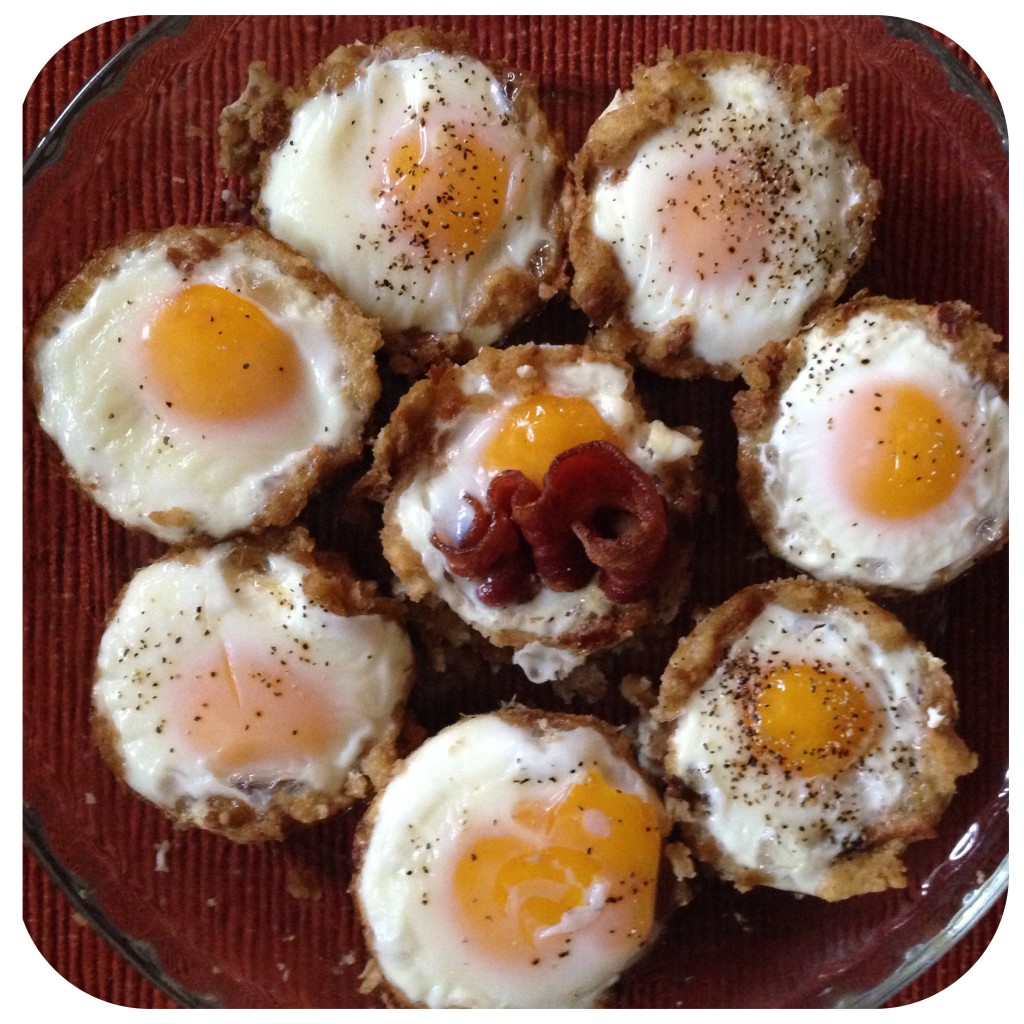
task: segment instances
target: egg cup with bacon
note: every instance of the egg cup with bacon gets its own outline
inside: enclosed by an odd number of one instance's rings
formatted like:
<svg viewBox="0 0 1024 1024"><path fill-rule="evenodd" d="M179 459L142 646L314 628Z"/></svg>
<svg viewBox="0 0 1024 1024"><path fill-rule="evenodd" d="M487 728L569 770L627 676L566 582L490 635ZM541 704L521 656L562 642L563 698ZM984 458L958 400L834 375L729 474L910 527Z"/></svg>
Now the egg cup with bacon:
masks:
<svg viewBox="0 0 1024 1024"><path fill-rule="evenodd" d="M406 596L432 618L432 632L454 636L467 625L497 647L512 649L514 660L535 682L563 677L594 653L621 645L647 626L673 618L688 587L688 525L698 506L698 431L648 420L635 393L630 368L619 358L599 355L586 346L528 345L484 351L467 365L437 371L408 391L374 445L374 464L363 484L384 505L383 548Z"/></svg>

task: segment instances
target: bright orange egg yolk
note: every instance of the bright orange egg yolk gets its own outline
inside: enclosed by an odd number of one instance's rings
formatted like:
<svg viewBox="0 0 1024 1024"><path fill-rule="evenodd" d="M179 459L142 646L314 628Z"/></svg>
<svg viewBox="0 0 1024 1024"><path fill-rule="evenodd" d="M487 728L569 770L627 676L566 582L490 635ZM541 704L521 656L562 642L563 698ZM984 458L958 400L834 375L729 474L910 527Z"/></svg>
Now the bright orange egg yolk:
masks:
<svg viewBox="0 0 1024 1024"><path fill-rule="evenodd" d="M617 436L590 401L581 397L566 397L549 394L540 394L512 407L483 455L484 468L491 472L513 469L519 470L539 487L552 460L563 451L589 441L602 440L619 445Z"/></svg>
<svg viewBox="0 0 1024 1024"><path fill-rule="evenodd" d="M466 260L479 252L502 224L511 176L506 161L480 136L455 124L446 124L437 129L429 130L415 125L395 135L385 163L383 199L392 206L393 223L432 259Z"/></svg>
<svg viewBox="0 0 1024 1024"><path fill-rule="evenodd" d="M163 307L150 327L145 347L149 386L175 415L210 421L243 421L273 415L288 405L300 391L304 371L295 341L272 322L258 306L234 292L213 285L201 284L185 288Z"/></svg>
<svg viewBox="0 0 1024 1024"><path fill-rule="evenodd" d="M203 758L210 771L223 778L253 773L262 769L295 767L330 757L344 728L336 710L328 713L312 687L306 687L285 667L268 662L264 664L224 651L223 656L182 682L168 717L168 726L175 735L187 735L190 748Z"/></svg>
<svg viewBox="0 0 1024 1024"><path fill-rule="evenodd" d="M761 262L771 224L773 201L768 187L743 160L700 166L676 178L662 200L664 234L654 242L668 254L673 272L700 280L721 276L736 279L749 277Z"/></svg>
<svg viewBox="0 0 1024 1024"><path fill-rule="evenodd" d="M454 876L456 903L470 943L502 962L536 963L544 956L572 955L572 935L592 928L597 940L613 946L639 945L649 936L653 923L661 841L656 813L649 799L612 788L598 772L590 771L580 782L564 787L553 801L524 798L515 807L511 820L491 831L482 829L464 845Z"/></svg>
<svg viewBox="0 0 1024 1024"><path fill-rule="evenodd" d="M962 474L964 449L957 426L933 397L912 383L882 385L870 392L859 392L843 402L833 421L834 442L841 483L854 503L867 514L887 518L907 518L922 515L942 504L954 491Z"/></svg>
<svg viewBox="0 0 1024 1024"><path fill-rule="evenodd" d="M833 776L853 764L872 742L876 729L874 709L863 687L848 677L827 668L805 664L788 664L762 676L757 682L744 720L755 756L764 762L776 764L801 776L825 775Z"/></svg>

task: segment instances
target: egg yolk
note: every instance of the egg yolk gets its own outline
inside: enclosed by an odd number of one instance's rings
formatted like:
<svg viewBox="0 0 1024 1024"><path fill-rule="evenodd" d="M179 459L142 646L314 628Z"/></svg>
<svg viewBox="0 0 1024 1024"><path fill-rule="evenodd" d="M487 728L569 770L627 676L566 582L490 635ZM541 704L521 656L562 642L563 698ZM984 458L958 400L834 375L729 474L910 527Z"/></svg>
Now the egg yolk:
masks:
<svg viewBox="0 0 1024 1024"><path fill-rule="evenodd" d="M939 506L950 496L961 478L964 449L956 426L933 397L914 384L900 383L882 386L870 392L855 392L832 421L841 483L857 506L868 514L888 518L907 518L921 515Z"/></svg>
<svg viewBox="0 0 1024 1024"><path fill-rule="evenodd" d="M620 445L617 436L590 401L581 397L570 397L542 394L517 404L508 411L501 426L485 451L483 459L484 468L491 472L513 469L518 470L539 487L552 460L563 451L589 441L601 440Z"/></svg>
<svg viewBox="0 0 1024 1024"><path fill-rule="evenodd" d="M173 734L187 736L189 745L203 760L211 772L223 778L248 775L266 769L299 771L303 765L330 757L338 744L338 738L345 730L336 710L328 713L312 687L304 686L291 670L225 649L220 658L182 682L166 724Z"/></svg>
<svg viewBox="0 0 1024 1024"><path fill-rule="evenodd" d="M755 755L771 764L781 764L785 769L802 776L825 775L834 776L855 762L872 742L876 728L874 711L865 690L850 678L827 668L805 664L788 664L759 678L745 716L745 724Z"/></svg>
<svg viewBox="0 0 1024 1024"><path fill-rule="evenodd" d="M673 271L702 281L715 276L736 277L749 275L762 260L771 225L773 202L769 187L758 179L756 171L741 158L734 161L699 166L682 175L675 176L662 201L664 232L660 242L669 254Z"/></svg>
<svg viewBox="0 0 1024 1024"><path fill-rule="evenodd" d="M470 943L499 960L537 964L541 957L571 955L573 934L593 928L599 940L615 946L643 943L652 931L661 841L655 809L647 799L612 788L597 772L590 771L578 783L564 787L553 800L525 799L516 803L511 821L498 824L493 833L479 831L463 847L454 875L455 900Z"/></svg>
<svg viewBox="0 0 1024 1024"><path fill-rule="evenodd" d="M399 229L412 236L413 243L432 259L469 259L483 248L502 223L510 182L510 174L504 157L470 129L463 129L456 124L445 123L439 129L429 130L415 125L397 134L385 163L383 198L392 205Z"/></svg>
<svg viewBox="0 0 1024 1024"><path fill-rule="evenodd" d="M293 339L273 323L258 306L234 292L213 285L201 284L185 288L163 307L144 338L149 383L169 409L185 417L214 421L242 421L273 415L291 403L301 388L303 370L300 355Z"/></svg>

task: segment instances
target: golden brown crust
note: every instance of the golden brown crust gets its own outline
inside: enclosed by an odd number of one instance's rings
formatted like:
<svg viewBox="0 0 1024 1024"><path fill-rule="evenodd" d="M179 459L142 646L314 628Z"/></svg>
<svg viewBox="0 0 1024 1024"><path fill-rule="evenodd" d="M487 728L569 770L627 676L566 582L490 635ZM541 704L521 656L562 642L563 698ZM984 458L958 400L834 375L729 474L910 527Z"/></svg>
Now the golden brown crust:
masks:
<svg viewBox="0 0 1024 1024"><path fill-rule="evenodd" d="M198 802L182 799L172 807L160 807L177 829L200 828L241 844L283 840L298 827L319 822L367 798L387 780L397 755L397 744L405 726L401 711L413 682L412 669L403 683L393 718L382 733L363 752L338 791L328 792L297 784L272 788L260 809L243 800L216 795ZM302 528L273 532L235 542L227 560L241 578L262 576L271 554L284 554L308 568L301 585L308 600L339 616L375 615L404 626L406 621L403 603L378 594L376 584L356 578L341 554L317 550L310 535ZM119 732L114 721L94 707L91 714L92 741L116 777L125 785L125 767ZM196 547L177 547L153 562L178 561L189 565L203 555ZM115 615L128 583L108 611L108 621Z"/></svg>
<svg viewBox="0 0 1024 1024"><path fill-rule="evenodd" d="M484 59L474 55L467 37L420 27L394 31L372 46L360 42L339 47L312 70L306 80L289 89L273 81L260 61L251 67L245 92L222 112L220 124L222 168L245 179L258 195L252 211L257 223L266 226L270 216L258 196L274 149L287 137L292 112L306 100L325 91L339 92L353 84L369 64L437 52L469 57L484 64L499 81L507 82L513 118L533 129L537 146L551 153L558 169L546 193L529 197L545 211L551 244L526 267L505 266L492 275L465 313L462 331L498 326L502 336L554 295L568 287L567 239L572 207L572 184L562 134L550 126L540 104L536 84L528 77L500 60ZM481 348L458 333L431 333L416 328L386 337L390 368L399 374L414 377L445 361L466 362Z"/></svg>
<svg viewBox="0 0 1024 1024"><path fill-rule="evenodd" d="M91 256L76 275L51 298L30 331L27 353L30 398L37 406L42 399L42 386L36 371L38 353L57 332L63 320L84 308L102 281L114 277L130 254L146 249L166 252L166 259L179 270L186 281L202 263L218 258L228 246L241 246L246 256L272 264L281 274L287 290L301 291L319 303L324 313L325 328L346 361L347 398L356 411L360 429L332 445L312 445L303 464L268 495L266 504L242 533L289 525L304 507L312 493L330 476L359 458L365 444L364 430L382 391L375 357L383 342L376 322L364 316L352 303L340 296L332 283L311 261L261 230L245 225L175 225L155 231L136 232ZM199 545L219 540L191 528L195 516L187 510L178 507L152 510L148 515L154 524L189 530L182 542ZM275 285L260 285L259 300L272 309L275 302L289 297L278 293ZM71 474L74 484L91 498L91 489Z"/></svg>
<svg viewBox="0 0 1024 1024"><path fill-rule="evenodd" d="M914 682L918 707L927 708L939 723L927 729L916 748L917 776L908 804L865 829L862 848L836 858L814 895L830 901L905 885L905 872L901 856L908 843L932 836L939 819L955 793L958 778L974 770L978 761L954 730L959 712L953 686L940 661L928 654L895 616L872 602L857 588L798 577L749 586L710 612L680 641L662 677L657 705L649 713L646 724L645 759L664 768L669 736L681 712L717 669L729 648L767 607L775 605L814 616L841 609L868 627L872 640L885 655L911 647L921 654L921 669ZM679 826L680 833L695 856L742 890L773 883L769 874L738 864L724 851L702 819L700 797L668 773L666 805Z"/></svg>
<svg viewBox="0 0 1024 1024"><path fill-rule="evenodd" d="M257 184L262 174L261 168L266 152L280 143L287 133L290 111L285 99L285 88L272 78L264 61L255 61L249 65L247 83L240 97L222 110L219 122L220 152L220 167L228 173L237 175L251 185Z"/></svg>
<svg viewBox="0 0 1024 1024"><path fill-rule="evenodd" d="M863 293L828 312L786 342L771 342L743 364L743 380L747 387L734 395L732 417L738 429L737 488L753 525L773 553L785 557L776 540L776 505L766 497L764 468L760 448L768 441L785 407L784 394L810 358L806 342L810 331L821 332L828 338L840 335L851 321L867 313L919 325L929 338L950 342L952 358L966 367L974 377L995 387L1004 399L1008 398L1009 357L1002 343L1003 339L982 322L978 313L961 300L931 305ZM1005 533L979 548L975 562L1005 545L1009 538ZM927 589L939 588L964 569L951 568L937 572ZM869 588L873 594L901 594L900 588L878 585Z"/></svg>
<svg viewBox="0 0 1024 1024"><path fill-rule="evenodd" d="M572 300L585 312L595 328L593 343L602 350L633 358L662 376L688 379L706 375L730 381L739 374L739 367L728 362L709 363L691 350L693 319L684 315L657 331L644 330L631 322L625 307L631 286L610 244L596 235L591 226L594 188L602 179L623 177L641 146L656 133L674 124L680 118L706 107L712 95L704 77L714 70L746 65L768 75L789 96L792 120L807 122L824 139L848 152L859 165L855 186L862 198L846 220L851 240L849 261L834 267L821 297L806 311L803 322L808 322L838 299L847 281L864 263L872 238L872 228L882 192L861 159L851 124L843 111L843 89L830 88L812 97L803 91L810 70L748 52L696 51L676 57L666 50L654 66L635 68L631 89L621 93L592 126L572 165L576 192L569 241Z"/></svg>
<svg viewBox="0 0 1024 1024"><path fill-rule="evenodd" d="M427 635L443 644L467 643L466 627L443 602L421 556L403 534L396 512L400 496L418 474L432 467L440 468L444 461L444 432L437 428L478 404L483 408L491 399L467 395L462 384L469 372L482 374L498 394L515 396L517 402L547 389L547 372L551 367L579 363L611 364L627 375L628 387L624 394L641 421L647 419L634 390L630 366L618 357L600 354L588 346L556 346L519 345L508 349L484 349L468 366L433 370L427 379L416 382L401 400L390 421L373 442L374 463L358 486L365 494L384 505L381 539L384 552L407 597L424 606L419 618L432 622ZM688 453L684 458L666 463L656 483L669 509L675 535L657 584L647 596L630 603L614 604L605 615L574 631L568 630L544 642L583 657L621 645L671 619L685 594L691 549L686 526L700 505L700 481L695 453ZM497 627L484 633L489 644L512 653L541 638L529 631Z"/></svg>

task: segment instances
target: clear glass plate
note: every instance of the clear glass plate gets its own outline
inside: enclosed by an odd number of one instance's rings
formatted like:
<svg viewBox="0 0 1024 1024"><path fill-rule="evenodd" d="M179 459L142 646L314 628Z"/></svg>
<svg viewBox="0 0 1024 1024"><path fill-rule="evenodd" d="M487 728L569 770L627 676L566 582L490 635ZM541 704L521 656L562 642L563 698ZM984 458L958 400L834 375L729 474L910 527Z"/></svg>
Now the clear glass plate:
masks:
<svg viewBox="0 0 1024 1024"><path fill-rule="evenodd" d="M91 665L107 611L134 570L162 552L156 541L127 534L67 485L61 466L25 403L24 792L26 839L88 921L147 976L185 1006L357 1007L378 1005L358 988L365 954L349 896L350 843L358 811L270 847L239 847L198 832L176 833L161 815L119 787L88 742ZM999 105L929 33L912 24L873 17L496 17L419 19L465 32L484 55L501 57L536 75L545 109L573 149L636 63L654 61L661 47L755 49L810 67L812 89L848 82L847 104L867 160L886 188L876 244L853 288L928 301L964 298L1004 335L1008 329L1008 160ZM933 652L946 661L961 703L961 731L982 762L965 780L935 838L911 848L907 888L832 905L765 890L742 895L708 881L692 904L674 914L653 951L622 983L621 1004L628 1007L876 1006L932 964L997 900L1008 879L1008 563L1005 551L936 595L888 603ZM280 79L293 80L341 42L376 39L409 17L164 17L149 24L76 98L25 165L24 317L28 326L46 299L92 251L135 228L246 219L246 195L217 168L218 111L242 91L249 61L262 58ZM719 511L702 519L693 602L711 606L746 584L789 572L765 556L746 525L734 491L734 433L728 413L734 386L708 382L684 386L645 378L640 383L650 409L669 422L698 424L705 432ZM429 730L513 696L540 706L563 707L549 691L503 674L423 682L410 709ZM333 515L338 490L327 490L302 517L323 544L348 551L357 567L374 573L373 538L347 535ZM579 340L586 326L566 305L557 303L524 331L539 340ZM621 666L658 675L674 643ZM585 710L623 721L629 709L613 696Z"/></svg>

